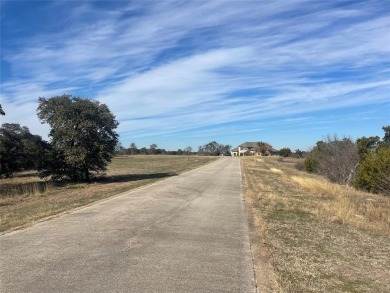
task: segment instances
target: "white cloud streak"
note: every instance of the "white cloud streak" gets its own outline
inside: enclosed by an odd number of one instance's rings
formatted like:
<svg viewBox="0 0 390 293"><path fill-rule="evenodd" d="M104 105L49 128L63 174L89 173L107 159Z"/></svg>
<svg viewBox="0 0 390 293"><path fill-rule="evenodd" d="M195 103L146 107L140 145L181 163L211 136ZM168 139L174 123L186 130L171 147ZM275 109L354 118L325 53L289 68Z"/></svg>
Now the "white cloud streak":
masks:
<svg viewBox="0 0 390 293"><path fill-rule="evenodd" d="M125 140L143 136L187 132L189 136L199 136L193 129L228 123L246 123L278 117L299 115L328 110L369 105L389 105L388 63L390 47L389 20L381 7L382 1L332 6L332 3L307 1L247 1L243 2L227 1L155 1L129 4L107 10L88 2L77 4L56 3L46 9L63 9L67 17L62 24L67 28L54 32L39 32L23 40L15 41L16 49L3 48L3 59L11 65L13 76L2 84L1 104L10 113L4 118L5 122L16 122L36 125L37 120L32 118L38 97L71 93L95 97L107 104L121 122L119 130ZM48 130L37 126L37 130L41 134ZM15 111L21 104L24 111Z"/></svg>

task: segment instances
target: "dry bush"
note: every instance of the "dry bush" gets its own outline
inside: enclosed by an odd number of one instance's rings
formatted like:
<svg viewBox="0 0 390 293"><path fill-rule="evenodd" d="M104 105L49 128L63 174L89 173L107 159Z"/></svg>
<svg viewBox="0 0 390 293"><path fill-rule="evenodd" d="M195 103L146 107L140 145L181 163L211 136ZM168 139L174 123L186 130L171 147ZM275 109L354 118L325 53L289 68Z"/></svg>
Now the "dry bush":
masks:
<svg viewBox="0 0 390 293"><path fill-rule="evenodd" d="M359 159L357 145L349 138L345 137L340 140L336 135L332 137L328 135L325 141L317 145L317 151L314 151L315 161L317 162L316 171L327 178L332 182L349 185L353 182L355 175L355 171L358 165Z"/></svg>
<svg viewBox="0 0 390 293"><path fill-rule="evenodd" d="M295 166L296 169L300 171L304 171L305 169L305 165L303 160L300 160L296 162L294 166Z"/></svg>

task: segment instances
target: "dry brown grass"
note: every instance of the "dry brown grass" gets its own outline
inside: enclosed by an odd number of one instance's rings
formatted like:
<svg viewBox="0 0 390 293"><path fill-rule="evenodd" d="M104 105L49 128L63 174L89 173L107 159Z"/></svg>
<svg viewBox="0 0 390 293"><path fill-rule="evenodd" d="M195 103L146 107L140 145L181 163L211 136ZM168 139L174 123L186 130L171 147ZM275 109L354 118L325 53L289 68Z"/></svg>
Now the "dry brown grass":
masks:
<svg viewBox="0 0 390 293"><path fill-rule="evenodd" d="M246 201L251 215L251 233L257 272L260 276L265 273L260 271L263 263L273 270L278 287L264 292L390 292L390 283L387 277L390 273L389 222L390 200L384 197L357 191L353 189L329 183L320 177L301 172L294 168L296 160L288 159L278 160L274 158L264 158L260 161L249 158L242 158L243 181ZM267 288L267 284L259 283L260 292L263 292L262 288Z"/></svg>
<svg viewBox="0 0 390 293"><path fill-rule="evenodd" d="M357 227L389 233L390 229L390 200L389 198L358 191L353 188L339 185L331 183L322 178L313 178L298 176L290 176L291 180L296 182L308 192L324 198L325 200L317 201L316 209L316 213L319 217Z"/></svg>
<svg viewBox="0 0 390 293"><path fill-rule="evenodd" d="M79 207L107 197L167 178L195 168L213 161L218 158L212 157L182 156L130 156L114 158L105 176L89 184L84 183L72 184L55 184L39 179L34 172L18 174L13 178L9 179L0 180L0 231L6 231L13 228L31 224L40 219ZM45 186L44 190L41 186Z"/></svg>

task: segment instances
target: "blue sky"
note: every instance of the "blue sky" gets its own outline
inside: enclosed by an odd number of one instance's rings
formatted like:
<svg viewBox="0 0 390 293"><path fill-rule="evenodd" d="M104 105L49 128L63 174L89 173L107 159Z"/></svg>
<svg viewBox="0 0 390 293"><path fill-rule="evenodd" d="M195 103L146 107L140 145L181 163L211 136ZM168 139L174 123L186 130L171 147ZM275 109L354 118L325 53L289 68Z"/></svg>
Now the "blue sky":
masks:
<svg viewBox="0 0 390 293"><path fill-rule="evenodd" d="M31 132L47 138L48 126L39 124L36 114L38 96L50 97L66 93L96 99L108 105L120 123L118 130L122 144L127 147L133 141L140 147L155 143L160 147L172 150L189 146L194 148L212 141L235 146L246 141L267 141L276 148L287 147L306 150L328 134L348 135L354 138L373 135L384 136L381 127L390 124L390 1L201 1L24 1L2 0L1 5L1 103L7 115L1 117L2 123L19 123L30 128Z"/></svg>

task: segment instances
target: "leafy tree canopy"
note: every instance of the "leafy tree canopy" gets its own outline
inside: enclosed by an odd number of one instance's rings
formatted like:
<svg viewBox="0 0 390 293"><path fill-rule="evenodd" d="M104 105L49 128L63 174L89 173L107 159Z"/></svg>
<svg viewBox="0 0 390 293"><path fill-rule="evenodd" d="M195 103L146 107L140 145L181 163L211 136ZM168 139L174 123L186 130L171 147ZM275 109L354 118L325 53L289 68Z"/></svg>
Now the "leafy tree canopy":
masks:
<svg viewBox="0 0 390 293"><path fill-rule="evenodd" d="M106 105L97 101L66 95L53 97L49 99L43 97L39 98L38 116L42 123L48 123L51 127L50 134L52 149L51 157L52 161L41 170L44 175L50 174L55 178L69 178L73 181L89 181L92 172L100 172L105 170L113 155L118 141L118 135L114 130L119 126L114 116Z"/></svg>
<svg viewBox="0 0 390 293"><path fill-rule="evenodd" d="M366 137L359 138L357 141L358 149L359 149L360 163L355 181L355 186L358 188L375 193L379 193L390 196L390 126L381 127L384 131L384 136L381 142L378 136L366 138Z"/></svg>
<svg viewBox="0 0 390 293"><path fill-rule="evenodd" d="M383 142L389 146L390 146L390 125L386 126L382 127L382 128L384 132Z"/></svg>
<svg viewBox="0 0 390 293"><path fill-rule="evenodd" d="M363 137L356 140L359 155L360 159L364 159L367 155L375 151L375 150L378 146L380 142L380 138L377 136L372 136L370 137Z"/></svg>
<svg viewBox="0 0 390 293"><path fill-rule="evenodd" d="M199 155L213 156L226 155L230 155L230 151L231 147L230 145L226 145L220 144L214 141L212 141L205 145L199 147L198 152Z"/></svg>
<svg viewBox="0 0 390 293"><path fill-rule="evenodd" d="M14 124L4 123L0 129L0 173L1 177L10 177L14 172L31 169L38 169L43 161L44 153L48 146L47 142L43 141L40 136L31 134L28 128L24 126L20 126L19 124Z"/></svg>
<svg viewBox="0 0 390 293"><path fill-rule="evenodd" d="M390 196L390 147L379 147L377 151L371 154L367 155L361 163L359 167L358 173L356 177L355 184L357 188L361 189L375 193L381 193L385 195Z"/></svg>
<svg viewBox="0 0 390 293"><path fill-rule="evenodd" d="M288 157L292 155L292 152L290 148L283 148L279 150L279 152L280 156L284 157Z"/></svg>
<svg viewBox="0 0 390 293"><path fill-rule="evenodd" d="M301 158L303 157L303 151L299 150L301 149L296 149L298 150L295 150L295 153L296 157Z"/></svg>

